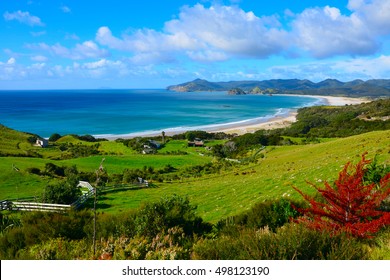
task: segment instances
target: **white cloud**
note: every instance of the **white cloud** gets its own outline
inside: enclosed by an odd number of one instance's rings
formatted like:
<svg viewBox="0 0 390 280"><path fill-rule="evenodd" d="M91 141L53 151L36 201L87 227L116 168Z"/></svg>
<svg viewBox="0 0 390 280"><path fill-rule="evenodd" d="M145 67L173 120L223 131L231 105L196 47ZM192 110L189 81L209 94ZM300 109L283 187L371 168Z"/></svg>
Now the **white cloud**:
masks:
<svg viewBox="0 0 390 280"><path fill-rule="evenodd" d="M58 43L50 46L45 43L33 44L29 44L25 46L28 48L34 50L46 51L55 56L67 58L74 60L80 60L90 58L95 58L106 57L109 55L108 51L104 49L100 49L96 43L92 41L86 41L81 44L76 44L75 48L69 48L65 47Z"/></svg>
<svg viewBox="0 0 390 280"><path fill-rule="evenodd" d="M44 62L48 60L48 58L44 56L40 55L35 55L37 56L32 56L31 59L33 61L40 62Z"/></svg>
<svg viewBox="0 0 390 280"><path fill-rule="evenodd" d="M208 8L200 4L193 6L184 6L177 18L166 22L162 31L147 29L139 29L130 34L124 34L120 37L114 36L108 26L99 27L95 38L97 42L112 49L130 52L135 63L140 64L178 61L177 57L184 56L193 61L205 62L222 61L238 58L248 58L265 59L273 55L299 55L304 56L308 54L316 58L324 58L341 55L357 56L375 54L381 47L381 37L390 34L390 0L350 0L348 4L351 13L347 15L342 13L338 8L328 6L306 9L300 13L294 14L286 9L285 14L290 23L289 29L283 27L277 16L258 17L252 11L247 12L236 6L228 6L214 5Z"/></svg>
<svg viewBox="0 0 390 280"><path fill-rule="evenodd" d="M367 27L364 21L354 14L347 16L341 15L340 10L327 6L324 8L307 9L297 16L293 23L293 33L296 40L296 45L316 57L322 58L337 55L351 54L354 55L365 55L373 53L378 50L379 46L373 35L371 30Z"/></svg>
<svg viewBox="0 0 390 280"><path fill-rule="evenodd" d="M16 20L22 23L32 26L43 26L45 25L41 20L39 17L31 15L30 14L29 12L23 12L19 10L10 14L8 11L3 14L4 19L7 21Z"/></svg>
<svg viewBox="0 0 390 280"><path fill-rule="evenodd" d="M63 5L59 8L65 13L71 13L71 9L67 6Z"/></svg>
<svg viewBox="0 0 390 280"><path fill-rule="evenodd" d="M7 61L8 66L9 65L14 65L16 63L16 59L12 57Z"/></svg>
<svg viewBox="0 0 390 280"><path fill-rule="evenodd" d="M372 1L364 0L350 0L348 6L358 17L362 19L375 35L388 35L390 32L390 0L370 0Z"/></svg>
<svg viewBox="0 0 390 280"><path fill-rule="evenodd" d="M192 60L203 62L223 61L227 60L228 59L227 55L223 52L222 52L206 50L204 51L188 51L187 54Z"/></svg>
<svg viewBox="0 0 390 280"><path fill-rule="evenodd" d="M80 73L84 76L91 78L109 78L128 75L129 71L128 66L124 62L120 61L113 61L105 59L102 59L97 61L85 63L81 65L74 65L74 69L78 69L78 73Z"/></svg>
<svg viewBox="0 0 390 280"><path fill-rule="evenodd" d="M348 7L352 13L349 15L343 15L339 9L327 6L323 8L310 8L297 15L292 22L293 29L292 33L296 39L295 44L300 48L318 58L330 57L337 55L368 55L376 53L381 48L381 37L390 34L390 0L349 0Z"/></svg>
<svg viewBox="0 0 390 280"><path fill-rule="evenodd" d="M328 78L335 78L344 81L350 81L356 79L361 79L365 80L370 79L379 79L388 78L390 75L390 56L381 55L373 58L356 58L339 61L338 60L332 61L325 61L317 62L319 61L294 65L283 65L271 67L268 70L269 75L275 78L284 78L298 77L302 79L308 79L314 81L321 81Z"/></svg>
<svg viewBox="0 0 390 280"><path fill-rule="evenodd" d="M379 57L373 58L358 58L342 61L335 62L333 68L340 72L348 73L349 77L360 77L364 79L389 78L390 74L390 56L380 55Z"/></svg>
<svg viewBox="0 0 390 280"><path fill-rule="evenodd" d="M152 52L143 52L134 54L131 58L128 59L128 61L135 65L146 65L153 64L168 63L172 63L177 62L173 54L154 51Z"/></svg>
<svg viewBox="0 0 390 280"><path fill-rule="evenodd" d="M214 6L207 8L199 4L192 7L184 7L179 15L179 19L170 21L165 24L165 32L169 34L185 34L187 37L195 39L198 44L197 50L209 50L223 52L230 56L261 58L267 57L273 54L280 54L287 46L288 38L287 33L279 28L280 24L276 17L265 17L259 18L252 12L246 12L237 7L219 6ZM178 44L182 43L179 41L174 41Z"/></svg>
<svg viewBox="0 0 390 280"><path fill-rule="evenodd" d="M96 36L96 41L113 49L132 52L139 54L160 52L168 55L173 52L185 55L194 60L207 61L219 61L228 59L232 57L243 57L264 58L274 54L280 54L288 45L287 32L279 29L280 23L275 17L258 18L253 12L246 12L237 7L217 6L206 8L202 5L198 4L193 7L183 7L177 19L166 22L163 32L148 29L138 30L130 35L124 35L120 38L114 36L109 28L105 26L98 29Z"/></svg>

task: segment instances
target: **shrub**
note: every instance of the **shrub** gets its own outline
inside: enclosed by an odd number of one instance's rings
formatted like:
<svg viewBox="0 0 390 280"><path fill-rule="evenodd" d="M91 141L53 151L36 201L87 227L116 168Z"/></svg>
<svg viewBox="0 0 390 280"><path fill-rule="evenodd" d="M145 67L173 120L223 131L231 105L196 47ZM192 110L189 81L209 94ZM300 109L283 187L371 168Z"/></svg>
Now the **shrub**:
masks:
<svg viewBox="0 0 390 280"><path fill-rule="evenodd" d="M25 231L26 243L29 245L35 244L53 238L61 237L69 239L81 239L86 237L85 227L90 223L92 218L90 213L86 211L71 211L68 213L52 213L38 212L22 215L22 224Z"/></svg>
<svg viewBox="0 0 390 280"><path fill-rule="evenodd" d="M354 239L348 238L344 235L331 236L325 232L319 232L296 224L290 223L278 229L275 234L266 228L260 230L248 229L241 230L238 235L232 236L228 235L224 235L215 240L201 240L194 245L192 259L232 260L234 259L245 260L261 259L268 260L306 260L341 259L345 260L350 259L368 259L368 253L365 246Z"/></svg>
<svg viewBox="0 0 390 280"><path fill-rule="evenodd" d="M81 211L72 211L66 214L38 212L25 213L21 216L21 225L4 232L2 237L0 237L0 255L1 259L18 259L37 258L34 256L30 256L26 251L29 247L45 243L46 242L51 239L60 238L67 240L81 240L87 236L85 229L86 225L91 223L91 215L89 212Z"/></svg>
<svg viewBox="0 0 390 280"><path fill-rule="evenodd" d="M207 223L203 222L202 218L198 217L195 212L197 206L192 206L187 198L185 198L175 195L162 198L159 202L146 204L138 213L135 221L136 231L140 235L153 238L158 234L162 232L167 232L169 228L177 226L182 228L184 232L187 236L191 236L195 234L202 234L211 230L211 225Z"/></svg>
<svg viewBox="0 0 390 280"><path fill-rule="evenodd" d="M88 259L90 258L91 246L86 240L69 240L62 238L55 238L44 242L41 244L34 245L21 251L19 257L23 259L46 260L67 260Z"/></svg>
<svg viewBox="0 0 390 280"><path fill-rule="evenodd" d="M55 142L63 136L59 135L61 134L55 133L51 135L49 139L50 142Z"/></svg>
<svg viewBox="0 0 390 280"><path fill-rule="evenodd" d="M248 211L242 214L232 217L228 218L217 223L217 227L221 230L229 230L228 227L237 226L244 226L248 228L252 228L256 229L266 227L273 231L287 223L293 218L297 218L300 214L292 205L292 202L286 199L280 199L280 200L264 202L256 204ZM296 202L293 204L297 204Z"/></svg>
<svg viewBox="0 0 390 280"><path fill-rule="evenodd" d="M40 175L41 175L41 170L39 168L33 167L29 167L31 168L27 168L26 171L27 172L31 174Z"/></svg>
<svg viewBox="0 0 390 280"><path fill-rule="evenodd" d="M64 177L65 175L64 167L60 167L52 163L47 163L46 162L44 171L43 173L48 176L53 176L51 177L57 176Z"/></svg>
<svg viewBox="0 0 390 280"><path fill-rule="evenodd" d="M323 198L324 202L317 201L295 188L310 204L310 208L306 209L300 209L306 216L297 220L320 231L327 230L334 234L344 232L353 236L364 238L371 237L384 226L390 224L390 213L379 210L380 205L383 200L390 195L390 188L388 187L390 180L390 172L380 179L378 185L374 182L366 185L364 181L364 177L367 171L366 166L371 162L365 159L365 154L363 154L361 161L351 168L351 164L347 163L339 174L334 186L325 181L325 188L322 189L313 184L311 184Z"/></svg>
<svg viewBox="0 0 390 280"><path fill-rule="evenodd" d="M77 200L80 196L82 194L80 188L77 187L78 181L77 179L72 177L72 179L65 180L53 185L49 185L45 188L42 200L46 203L65 204L71 204Z"/></svg>
<svg viewBox="0 0 390 280"><path fill-rule="evenodd" d="M17 227L10 230L0 238L0 259L4 260L5 259L13 259L17 258L17 255L20 249L24 248L26 245L23 229Z"/></svg>

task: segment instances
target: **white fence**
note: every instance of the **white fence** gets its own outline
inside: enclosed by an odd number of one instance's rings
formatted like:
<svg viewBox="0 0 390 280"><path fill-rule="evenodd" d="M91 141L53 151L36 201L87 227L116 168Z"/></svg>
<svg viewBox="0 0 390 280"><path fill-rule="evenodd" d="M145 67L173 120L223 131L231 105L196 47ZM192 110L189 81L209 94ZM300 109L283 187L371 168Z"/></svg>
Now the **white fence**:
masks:
<svg viewBox="0 0 390 280"><path fill-rule="evenodd" d="M68 211L72 209L77 209L83 205L90 197L94 195L95 190L89 183L84 181L80 181L77 187L82 187L82 194L76 201L69 205L63 204L35 203L37 202L19 202L4 200L0 202L0 210L21 211L33 211L56 212L64 212Z"/></svg>
<svg viewBox="0 0 390 280"><path fill-rule="evenodd" d="M63 212L68 211L70 210L72 206L70 205L56 204L41 203L29 202L10 202L10 209L8 210L17 211L36 211L57 212Z"/></svg>

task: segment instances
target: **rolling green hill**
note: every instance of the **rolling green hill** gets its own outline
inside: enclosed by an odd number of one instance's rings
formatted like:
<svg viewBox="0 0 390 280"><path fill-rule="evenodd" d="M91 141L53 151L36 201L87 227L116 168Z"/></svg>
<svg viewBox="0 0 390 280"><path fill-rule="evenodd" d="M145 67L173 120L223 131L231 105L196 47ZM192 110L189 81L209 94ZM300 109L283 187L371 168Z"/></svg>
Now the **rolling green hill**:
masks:
<svg viewBox="0 0 390 280"><path fill-rule="evenodd" d="M1 213L3 227L0 239L0 255L4 259L95 259L108 248L115 248L114 259L145 259L143 255L129 255L127 250L149 253L148 258L167 258L160 254L162 248L154 248L155 240L164 240L167 250L173 250L186 253L175 257L181 259L227 259L263 259L261 252L268 251L268 244L279 244L270 251L277 252L268 258L275 259L340 259L389 259L389 227L385 228L371 241L332 238L321 232L315 233L291 223L284 224L286 220L273 232L269 231L267 219L270 215L278 221L290 207L289 201L302 201L302 197L294 190L293 185L308 194L316 194L308 182L322 186L325 181L333 182L347 162L357 163L365 152L368 159L376 158L379 164L390 165L390 130L375 131L349 137L328 139L320 143L300 145L268 146L264 149L250 147L244 152L253 161L243 160L216 159L208 149L197 147L188 147L186 140L172 139L156 154L142 155L119 141L107 141L96 143L85 142L70 136L62 137L58 143L52 141L49 148L37 150L37 157L16 156L20 151L36 149L29 144L28 135L10 130L3 130L4 137L15 136L8 143L21 143L15 151L12 145L4 146L4 151L14 151L16 155L0 156L0 199L23 200L32 196L39 199L46 186L65 179L63 175L54 175L46 171L48 165L65 169L76 165L79 172L92 174L90 182L94 182L95 171L105 157L104 168L108 174L107 187L99 192L97 204L98 226L97 253L93 256L91 250L92 222L92 201L86 204L87 211L77 211L64 214L39 212L22 214L6 211ZM127 170L149 170L150 166L157 173L167 170L177 177L163 177L164 181L150 181L149 187L116 188L115 178L124 177ZM75 146L96 149L99 154L61 159L62 148L70 149ZM169 229L167 235L160 223L165 227L171 226L168 221L178 223L185 221L183 229L179 226ZM266 224L240 224L247 216L249 220L260 218ZM200 235L194 238L183 233L186 228L200 230ZM304 244L312 244L316 240L325 240L308 250ZM227 140L216 140L205 143L211 146L221 144ZM227 167L211 171L203 167L222 166ZM177 234L180 243L170 243ZM276 205L288 205L288 208L274 208ZM148 239L139 229L150 233ZM184 204L187 200L198 208ZM257 245L264 243L265 251ZM332 251L323 256L324 249ZM159 232L153 232L157 225ZM304 255L296 256L296 252Z"/></svg>
<svg viewBox="0 0 390 280"><path fill-rule="evenodd" d="M237 88L251 93L253 89L258 88L268 93L272 92L282 94L324 95L336 96L367 97L379 97L390 96L390 80L371 80L365 81L359 80L355 80L347 82L343 82L333 79L329 79L316 83L307 80L291 79L277 79L258 81L240 81L218 82L212 82L201 79L195 79L195 80L176 85L168 86L167 89L172 91L185 92L208 91L226 91Z"/></svg>
<svg viewBox="0 0 390 280"><path fill-rule="evenodd" d="M27 151L32 149L32 144L35 143L37 136L32 134L17 131L9 128L0 124L0 156L16 155L19 156L28 156L32 155Z"/></svg>
<svg viewBox="0 0 390 280"><path fill-rule="evenodd" d="M333 181L347 161L358 162L363 152L368 152L368 158L373 158L376 154L380 163L390 164L390 131L381 131L330 141L325 143L297 146L268 147L264 152L265 157L259 160L257 164L246 166L239 166L234 170L230 172L172 183L158 183L157 188L123 192L107 193L100 198L101 211L108 212L119 212L131 208L137 208L143 203L158 200L162 195L177 194L188 196L192 202L198 206L198 212L206 221L216 221L222 218L236 214L249 209L257 202L284 197L300 199L300 195L293 190L292 185L303 189L309 193L313 191L305 181L321 184L324 180Z"/></svg>
<svg viewBox="0 0 390 280"><path fill-rule="evenodd" d="M183 178L178 181L157 183L155 188L109 193L103 194L99 201L100 211L116 213L131 208L136 208L145 202L158 200L162 196L175 193L189 197L192 202L197 205L199 214L207 221L216 221L222 218L247 210L257 202L283 197L299 199L299 195L293 190L292 186L303 188L310 192L307 181L319 183L325 180L333 181L342 167L348 161L358 161L363 152L368 152L368 157L372 158L377 155L380 162L390 163L390 130L363 134L346 138L338 139L316 144L268 147L263 151L264 157L254 164L246 165L238 165L229 171L223 171L219 174L207 175L197 178ZM3 157L0 162L1 175L0 199L15 199L32 196L39 196L44 187L51 181L56 179L36 175L26 172L27 168L36 167L43 170L46 163L51 162L61 166L69 166L76 165L79 170L92 173L98 167L103 155L66 160L55 161L41 158L9 157ZM141 168L146 165L161 168L169 164L177 168L212 162L212 158L208 156L202 156L194 151L186 155L147 155L131 154L119 156L111 155L106 155L105 167L110 174L121 172L127 168ZM172 147L168 145L165 149L190 149L183 146L183 142L173 140ZM106 147L115 148L119 143L113 142L104 142ZM21 171L17 172L11 166L15 166Z"/></svg>

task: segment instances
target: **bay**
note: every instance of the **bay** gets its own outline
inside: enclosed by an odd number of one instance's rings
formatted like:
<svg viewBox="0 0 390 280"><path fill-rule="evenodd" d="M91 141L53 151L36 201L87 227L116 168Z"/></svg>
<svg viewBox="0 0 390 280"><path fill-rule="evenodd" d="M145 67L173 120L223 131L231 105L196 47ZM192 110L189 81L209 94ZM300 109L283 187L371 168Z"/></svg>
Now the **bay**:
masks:
<svg viewBox="0 0 390 280"><path fill-rule="evenodd" d="M228 126L264 122L273 117L286 115L293 110L303 107L324 104L324 99L306 96L272 95L229 95L225 92L206 92L180 93L159 89L146 89L118 90L106 89L104 90L58 90L14 91L0 91L0 123L11 128L40 135L47 138L54 133L58 133L62 135L71 134L85 135L89 134L101 137L108 136L133 136L137 135L159 133L164 130L171 133L197 129L202 130L211 130Z"/></svg>

